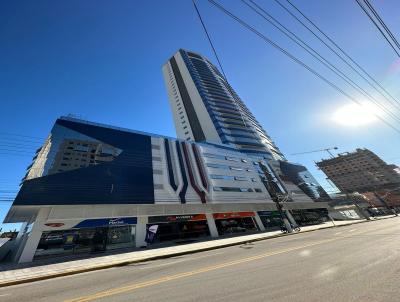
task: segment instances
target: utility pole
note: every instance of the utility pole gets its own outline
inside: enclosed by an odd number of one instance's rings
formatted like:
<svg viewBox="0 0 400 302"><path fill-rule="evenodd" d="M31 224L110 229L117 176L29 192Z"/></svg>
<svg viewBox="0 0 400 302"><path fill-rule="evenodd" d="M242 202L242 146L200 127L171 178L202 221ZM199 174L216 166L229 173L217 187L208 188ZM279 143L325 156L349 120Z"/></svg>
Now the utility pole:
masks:
<svg viewBox="0 0 400 302"><path fill-rule="evenodd" d="M289 199L289 195L286 191L282 185L280 185L279 181L272 169L268 164L265 164L261 161L259 161L259 165L264 173L265 179L264 184L272 199L275 203L279 213L280 213L283 222L289 234L293 232L292 227L285 212L281 203L286 201Z"/></svg>

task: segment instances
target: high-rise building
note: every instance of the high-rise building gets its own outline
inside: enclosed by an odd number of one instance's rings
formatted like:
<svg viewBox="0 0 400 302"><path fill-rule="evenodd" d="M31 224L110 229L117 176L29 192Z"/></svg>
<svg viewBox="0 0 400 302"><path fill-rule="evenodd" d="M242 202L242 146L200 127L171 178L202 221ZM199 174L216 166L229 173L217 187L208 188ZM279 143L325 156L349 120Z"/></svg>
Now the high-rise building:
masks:
<svg viewBox="0 0 400 302"><path fill-rule="evenodd" d="M374 191L384 189L392 189L400 186L400 174L396 166L388 164L371 151L367 149L358 149L354 152L344 153L334 158L323 160L317 163L317 165L340 190L345 193Z"/></svg>
<svg viewBox="0 0 400 302"><path fill-rule="evenodd" d="M241 151L268 159L284 160L284 156L279 149L216 67L206 57L193 52L180 49L163 67L163 71L173 115L178 138L199 142L204 141L230 145Z"/></svg>
<svg viewBox="0 0 400 302"><path fill-rule="evenodd" d="M205 57L197 53L180 49L163 66L163 73L168 92L178 138L190 141L224 144L232 147L258 160L263 160L270 168L276 179L280 179L281 187L280 193L292 195L292 201L319 201L329 197L314 178L302 179L305 174L311 175L303 166L299 169L300 165L289 163L279 149L216 67Z"/></svg>

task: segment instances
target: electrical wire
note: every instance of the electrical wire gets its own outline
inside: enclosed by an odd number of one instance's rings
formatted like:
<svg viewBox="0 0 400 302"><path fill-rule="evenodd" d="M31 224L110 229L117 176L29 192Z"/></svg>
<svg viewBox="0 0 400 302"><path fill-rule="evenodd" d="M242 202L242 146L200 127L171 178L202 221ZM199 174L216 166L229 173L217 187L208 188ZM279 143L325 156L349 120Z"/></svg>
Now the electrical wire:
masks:
<svg viewBox="0 0 400 302"><path fill-rule="evenodd" d="M263 34L258 31L247 23L226 9L218 3L213 0L207 0L209 2L224 13L243 26L255 34L267 43L271 45L278 50L295 62L306 69L320 79L337 91L343 95L348 99L360 106L363 105L359 101L347 93L342 89L326 78L309 66L274 42ZM383 118L378 115L374 114L374 116L380 120L389 127L400 134L400 130L387 121Z"/></svg>
<svg viewBox="0 0 400 302"><path fill-rule="evenodd" d="M252 0L249 0L255 7L252 6L244 0L242 2L269 23L307 52L348 84L371 101L374 104L380 108L392 118L398 122L400 122L400 118L393 113L391 109L382 104L376 99L356 83L348 76L342 71L335 66L314 49L298 36L287 28L264 9ZM257 7L260 11L256 10ZM277 23L278 25L274 24Z"/></svg>
<svg viewBox="0 0 400 302"><path fill-rule="evenodd" d="M369 73L356 61L340 46L328 35L314 22L308 17L296 6L289 0L286 0L293 9L294 9L305 19L324 37L331 43L352 63L356 66L359 70L358 70L344 58L309 27L295 15L285 6L278 0L273 0L288 13L298 22L305 28L330 50L349 67L355 72L362 78L373 88L395 107L400 108L400 101L391 94ZM379 86L380 90L377 88ZM389 96L391 100L387 97Z"/></svg>
<svg viewBox="0 0 400 302"><path fill-rule="evenodd" d="M372 12L376 18L383 27L388 34L399 49L400 49L400 45L396 38L387 26L385 22L384 22L380 16L376 11L372 5L369 1L370 0L364 0L364 1Z"/></svg>
<svg viewBox="0 0 400 302"><path fill-rule="evenodd" d="M400 58L400 50L397 50L392 41L391 42L387 36L378 24L371 14L367 9L361 2L361 0L355 0L360 7L369 18L371 21L379 31L391 47L396 53Z"/></svg>

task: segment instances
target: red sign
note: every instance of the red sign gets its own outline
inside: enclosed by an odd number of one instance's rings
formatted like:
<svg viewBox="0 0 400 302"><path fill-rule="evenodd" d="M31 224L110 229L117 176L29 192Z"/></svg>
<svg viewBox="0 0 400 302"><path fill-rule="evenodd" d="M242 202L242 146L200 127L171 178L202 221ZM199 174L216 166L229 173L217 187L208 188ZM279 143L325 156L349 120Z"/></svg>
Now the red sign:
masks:
<svg viewBox="0 0 400 302"><path fill-rule="evenodd" d="M214 219L221 219L238 218L247 217L251 217L255 216L255 213L253 212L229 212L227 213L214 213L213 215Z"/></svg>
<svg viewBox="0 0 400 302"><path fill-rule="evenodd" d="M59 227L64 226L64 223L45 223L46 226L53 227Z"/></svg>

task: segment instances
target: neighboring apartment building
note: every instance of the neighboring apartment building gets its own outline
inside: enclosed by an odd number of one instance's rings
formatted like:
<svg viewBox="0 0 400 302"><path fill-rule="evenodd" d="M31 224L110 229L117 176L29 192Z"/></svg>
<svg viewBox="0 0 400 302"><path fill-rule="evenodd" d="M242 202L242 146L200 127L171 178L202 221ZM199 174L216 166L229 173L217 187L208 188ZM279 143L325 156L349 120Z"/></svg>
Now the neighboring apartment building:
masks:
<svg viewBox="0 0 400 302"><path fill-rule="evenodd" d="M339 154L337 157L320 161L316 164L340 190L345 193L358 192L365 192L386 189L394 189L400 186L400 175L396 166L388 164L371 151L367 149L358 149L354 152Z"/></svg>

